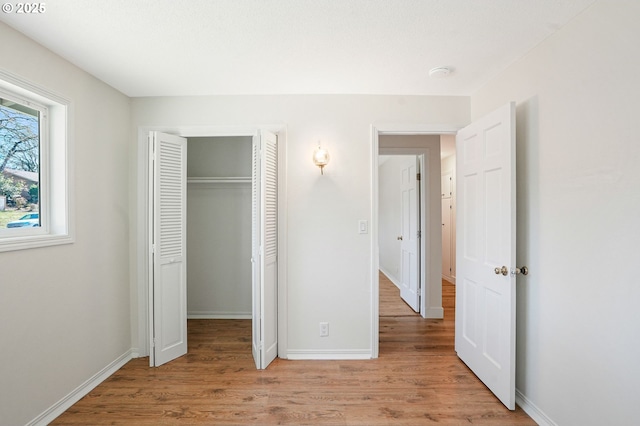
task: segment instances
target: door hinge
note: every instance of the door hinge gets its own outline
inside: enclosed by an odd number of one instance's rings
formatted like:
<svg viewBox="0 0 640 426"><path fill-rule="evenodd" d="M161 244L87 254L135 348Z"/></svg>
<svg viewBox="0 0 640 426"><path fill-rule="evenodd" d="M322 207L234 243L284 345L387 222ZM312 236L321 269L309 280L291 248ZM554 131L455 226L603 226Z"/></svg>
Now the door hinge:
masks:
<svg viewBox="0 0 640 426"><path fill-rule="evenodd" d="M417 238L420 239L421 237L421 231L417 231Z"/></svg>
<svg viewBox="0 0 640 426"><path fill-rule="evenodd" d="M417 173L416 176L416 180L420 181L421 179L421 173Z"/></svg>

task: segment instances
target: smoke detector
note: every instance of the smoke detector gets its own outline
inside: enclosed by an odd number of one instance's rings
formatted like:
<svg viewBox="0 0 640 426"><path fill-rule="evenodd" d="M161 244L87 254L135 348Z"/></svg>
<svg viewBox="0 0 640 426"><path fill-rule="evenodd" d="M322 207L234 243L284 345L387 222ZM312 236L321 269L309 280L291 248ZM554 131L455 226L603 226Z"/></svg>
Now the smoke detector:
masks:
<svg viewBox="0 0 640 426"><path fill-rule="evenodd" d="M447 77L452 73L452 69L449 67L434 67L436 68L432 68L429 72L429 76L432 78L443 78Z"/></svg>

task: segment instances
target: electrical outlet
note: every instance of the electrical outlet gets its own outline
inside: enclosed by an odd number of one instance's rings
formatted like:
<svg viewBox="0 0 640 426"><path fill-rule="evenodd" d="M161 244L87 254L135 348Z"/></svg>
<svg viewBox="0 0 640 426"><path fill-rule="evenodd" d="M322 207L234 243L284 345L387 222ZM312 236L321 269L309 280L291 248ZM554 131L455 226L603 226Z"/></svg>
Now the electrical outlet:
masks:
<svg viewBox="0 0 640 426"><path fill-rule="evenodd" d="M320 325L320 337L325 337L329 336L329 323L327 322L320 322L319 327Z"/></svg>

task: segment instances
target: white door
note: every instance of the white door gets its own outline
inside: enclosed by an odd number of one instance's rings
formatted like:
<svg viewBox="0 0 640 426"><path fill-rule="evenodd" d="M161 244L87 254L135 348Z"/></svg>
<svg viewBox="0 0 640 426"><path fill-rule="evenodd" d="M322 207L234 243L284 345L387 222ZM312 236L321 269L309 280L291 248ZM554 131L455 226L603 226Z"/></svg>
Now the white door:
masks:
<svg viewBox="0 0 640 426"><path fill-rule="evenodd" d="M515 409L515 273L515 115L515 104L510 103L480 120L459 131L456 139L458 196L457 201L457 270L455 338L455 348L458 355L498 398L510 409Z"/></svg>
<svg viewBox="0 0 640 426"><path fill-rule="evenodd" d="M416 156L409 156L401 169L401 234L398 238L401 242L401 286L400 291L402 299L417 313L420 309L420 294L419 290L420 276L420 266L419 211L418 160Z"/></svg>
<svg viewBox="0 0 640 426"><path fill-rule="evenodd" d="M253 329L252 350L257 369L264 369L277 357L277 253L278 249L277 238L278 234L277 221L277 191L278 187L277 172L277 136L264 130L260 135L254 138L253 151L252 184L253 189L252 198L252 233L253 295Z"/></svg>
<svg viewBox="0 0 640 426"><path fill-rule="evenodd" d="M150 132L150 213L150 240L151 320L152 331L151 337L150 366L158 366L187 353L186 262L186 177L187 143L186 139L158 132Z"/></svg>

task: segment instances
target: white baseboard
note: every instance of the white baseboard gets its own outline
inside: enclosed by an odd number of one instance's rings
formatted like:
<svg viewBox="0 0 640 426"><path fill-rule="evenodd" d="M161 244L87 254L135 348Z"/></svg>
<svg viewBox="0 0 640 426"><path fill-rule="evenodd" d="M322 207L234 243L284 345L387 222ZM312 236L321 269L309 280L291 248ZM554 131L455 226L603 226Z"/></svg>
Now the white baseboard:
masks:
<svg viewBox="0 0 640 426"><path fill-rule="evenodd" d="M252 319L252 312L241 312L207 311L191 311L187 313L187 319Z"/></svg>
<svg viewBox="0 0 640 426"><path fill-rule="evenodd" d="M130 349L82 384L27 424L27 426L46 426L101 383L132 359L132 350Z"/></svg>
<svg viewBox="0 0 640 426"><path fill-rule="evenodd" d="M540 426L557 426L557 424L553 421L541 410L534 404L523 394L516 388L516 402L529 416Z"/></svg>
<svg viewBox="0 0 640 426"><path fill-rule="evenodd" d="M426 309L426 313L424 317L424 318L435 319L440 319L444 318L444 309L441 307L429 307Z"/></svg>
<svg viewBox="0 0 640 426"><path fill-rule="evenodd" d="M287 359L292 360L365 360L372 359L372 355L370 350L288 350L287 355Z"/></svg>
<svg viewBox="0 0 640 426"><path fill-rule="evenodd" d="M392 274L384 269L385 268L379 267L380 271L399 289L400 289L400 283L398 279Z"/></svg>
<svg viewBox="0 0 640 426"><path fill-rule="evenodd" d="M442 279L454 285L456 284L455 277L448 276L444 275L442 275Z"/></svg>

